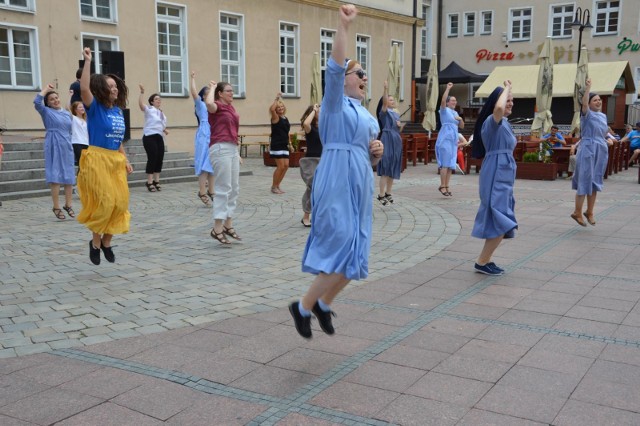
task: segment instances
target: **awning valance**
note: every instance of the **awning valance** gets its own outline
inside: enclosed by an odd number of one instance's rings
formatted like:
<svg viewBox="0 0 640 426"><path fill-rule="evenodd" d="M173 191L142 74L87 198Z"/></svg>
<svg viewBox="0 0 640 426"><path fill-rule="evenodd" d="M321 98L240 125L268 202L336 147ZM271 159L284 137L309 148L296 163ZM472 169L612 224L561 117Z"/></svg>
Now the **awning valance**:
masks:
<svg viewBox="0 0 640 426"><path fill-rule="evenodd" d="M508 79L512 81L512 93L515 98L536 98L539 65L525 65L523 66L500 66L495 68L476 92L475 97L482 98L487 97L498 86L503 86L503 82ZM589 75L592 80L592 91L601 95L612 95L621 77L625 78L625 88L627 93L633 93L636 89L628 61L616 61L614 62L592 62L588 64ZM553 64L553 97L573 97L574 83L576 72L576 64Z"/></svg>

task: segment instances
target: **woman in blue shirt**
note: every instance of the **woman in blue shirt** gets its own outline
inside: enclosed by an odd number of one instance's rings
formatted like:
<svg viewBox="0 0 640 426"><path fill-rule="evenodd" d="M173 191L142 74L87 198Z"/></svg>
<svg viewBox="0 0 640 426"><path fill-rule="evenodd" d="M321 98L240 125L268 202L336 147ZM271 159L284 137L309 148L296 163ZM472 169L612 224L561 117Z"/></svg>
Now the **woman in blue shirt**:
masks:
<svg viewBox="0 0 640 426"><path fill-rule="evenodd" d="M83 52L84 58L84 66L80 82L82 100L85 106L89 106L87 113L87 121L89 132L89 148L81 155L78 180L82 210L77 219L92 231L92 238L89 243L89 254L91 262L96 265L100 264L100 249L108 262L115 263L115 256L111 247L111 241L114 234L128 233L129 228L130 214L128 210L129 194L127 176L133 169L127 158L122 142L124 138L125 128L124 116L122 111L126 106L128 90L123 81L114 75L90 74L90 65L92 56L90 48L85 48Z"/></svg>
<svg viewBox="0 0 640 426"><path fill-rule="evenodd" d="M438 134L435 147L437 160L440 173L440 186L438 189L441 194L445 196L451 196L452 194L449 190L449 184L452 172L456 169L458 138L458 129L464 128L464 123L462 119L455 110L457 103L456 98L449 95L453 83L449 82L441 99L440 117L441 121L441 127Z"/></svg>
<svg viewBox="0 0 640 426"><path fill-rule="evenodd" d="M342 5L339 10L340 19L332 51L325 74L325 95L321 106L320 137L323 143L322 157L315 174L312 191L312 224L302 260L302 270L317 275L304 298L290 304L289 309L298 332L304 338L312 338L310 323L312 313L318 318L320 326L325 333L333 334L331 302L352 279L367 278L372 224L373 183L372 163L378 162L384 151L382 143L375 139L379 132L377 120L361 104L366 95L367 76L358 61L347 61L346 54L349 27L358 13L354 5Z"/></svg>

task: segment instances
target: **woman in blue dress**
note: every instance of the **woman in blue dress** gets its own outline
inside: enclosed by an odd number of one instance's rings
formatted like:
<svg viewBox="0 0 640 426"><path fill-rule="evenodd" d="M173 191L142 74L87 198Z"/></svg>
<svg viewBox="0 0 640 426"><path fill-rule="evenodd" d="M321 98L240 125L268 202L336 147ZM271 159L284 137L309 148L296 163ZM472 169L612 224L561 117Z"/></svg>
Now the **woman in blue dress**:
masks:
<svg viewBox="0 0 640 426"><path fill-rule="evenodd" d="M587 77L581 108L581 132L580 148L576 156L576 167L572 180L572 189L576 190L574 211L570 217L582 226L587 226L582 217L585 195L587 199L587 210L583 213L590 225L595 225L594 209L597 192L601 191L603 186L603 180L608 161L608 147L606 141L606 136L608 127L606 115L601 112L602 106L602 100L597 94L589 92L591 87L591 79Z"/></svg>
<svg viewBox="0 0 640 426"><path fill-rule="evenodd" d="M377 121L360 103L365 99L367 80L366 74L358 61L346 61L346 47L348 43L348 28L358 13L354 5L342 5L339 10L340 19L331 55L325 73L325 95L321 106L320 137L323 143L323 153L315 174L312 190L312 225L302 259L302 270L317 275L304 297L299 301L291 303L289 307L297 331L304 338L312 338L310 323L312 313L318 318L320 326L325 333L333 334L331 303L338 293L353 279L367 278L372 226L373 180L372 163L376 163L383 154L383 144L375 139L380 130Z"/></svg>
<svg viewBox="0 0 640 426"><path fill-rule="evenodd" d="M513 154L516 142L516 138L506 117L511 114L513 105L513 97L511 93L511 83L508 79L504 84L504 88L497 87L488 98L481 111L475 126L473 144L482 143L485 149L485 155L482 165L479 180L480 205L476 216L472 233L473 237L485 239L483 248L474 266L475 271L489 275L502 275L504 270L491 261L492 255L504 238L513 238L518 225L514 214L515 200L513 194L513 189L516 171L516 166Z"/></svg>
<svg viewBox="0 0 640 426"><path fill-rule="evenodd" d="M383 95L376 110L378 120L381 130L380 139L385 148L383 156L377 166L377 173L380 178L379 185L379 192L377 199L383 206L394 202L391 193L394 179L400 179L402 155L402 142L400 134L403 126L400 121L400 117L396 109L396 99L392 96L388 95L388 82L385 80Z"/></svg>
<svg viewBox="0 0 640 426"><path fill-rule="evenodd" d="M208 109L204 102L204 98L210 89L209 86L205 86L197 93L195 79L196 73L191 71L191 95L195 104L195 113L198 123L194 141L194 163L195 173L198 177L199 187L198 197L207 206L209 206L214 194L210 191L214 188L214 180L213 169L209 157L210 127L208 120Z"/></svg>
<svg viewBox="0 0 640 426"><path fill-rule="evenodd" d="M71 135L72 127L72 115L62 107L60 99L52 84L48 84L34 99L34 106L37 112L41 115L46 131L44 146L45 166L45 180L50 186L53 205L52 211L58 220L64 220L66 217L60 208L59 201L60 186L64 185L65 203L63 208L71 218L76 216L71 206L73 186L76 182L74 164L74 154Z"/></svg>
<svg viewBox="0 0 640 426"><path fill-rule="evenodd" d="M448 95L454 83L449 82L441 99L440 117L441 125L438 135L435 148L438 165L440 173L440 186L438 189L443 196L451 196L452 194L449 190L449 183L452 172L456 169L458 138L458 129L464 128L464 123L462 119L455 110L457 103L456 98Z"/></svg>

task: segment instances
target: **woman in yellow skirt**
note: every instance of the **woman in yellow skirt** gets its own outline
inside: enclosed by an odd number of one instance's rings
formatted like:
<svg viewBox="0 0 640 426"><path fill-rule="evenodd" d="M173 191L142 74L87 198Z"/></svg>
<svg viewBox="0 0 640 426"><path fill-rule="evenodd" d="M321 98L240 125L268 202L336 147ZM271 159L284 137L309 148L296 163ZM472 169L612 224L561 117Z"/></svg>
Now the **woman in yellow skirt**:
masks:
<svg viewBox="0 0 640 426"><path fill-rule="evenodd" d="M77 181L82 205L82 210L78 216L78 221L92 231L92 239L89 243L89 254L91 262L96 265L100 264L100 250L108 262L116 262L111 246L112 235L127 233L129 229L130 214L128 210L129 196L127 176L133 169L127 158L122 143L125 131L125 123L122 110L126 107L128 89L122 80L114 75L90 74L90 66L92 55L90 48L83 48L84 64L80 84L83 104L87 107L87 121L89 132L89 147L80 158L80 170Z"/></svg>

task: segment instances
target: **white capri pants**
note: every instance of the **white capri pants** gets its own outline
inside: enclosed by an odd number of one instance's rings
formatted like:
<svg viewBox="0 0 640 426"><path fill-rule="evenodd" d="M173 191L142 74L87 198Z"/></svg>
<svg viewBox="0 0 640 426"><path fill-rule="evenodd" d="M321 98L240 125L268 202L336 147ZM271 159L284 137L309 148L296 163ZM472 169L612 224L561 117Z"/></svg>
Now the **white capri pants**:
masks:
<svg viewBox="0 0 640 426"><path fill-rule="evenodd" d="M237 200L239 192L239 153L237 144L229 142L217 142L209 148L209 156L214 172L214 183L213 220L218 219L225 220L229 218L233 218L237 204Z"/></svg>

